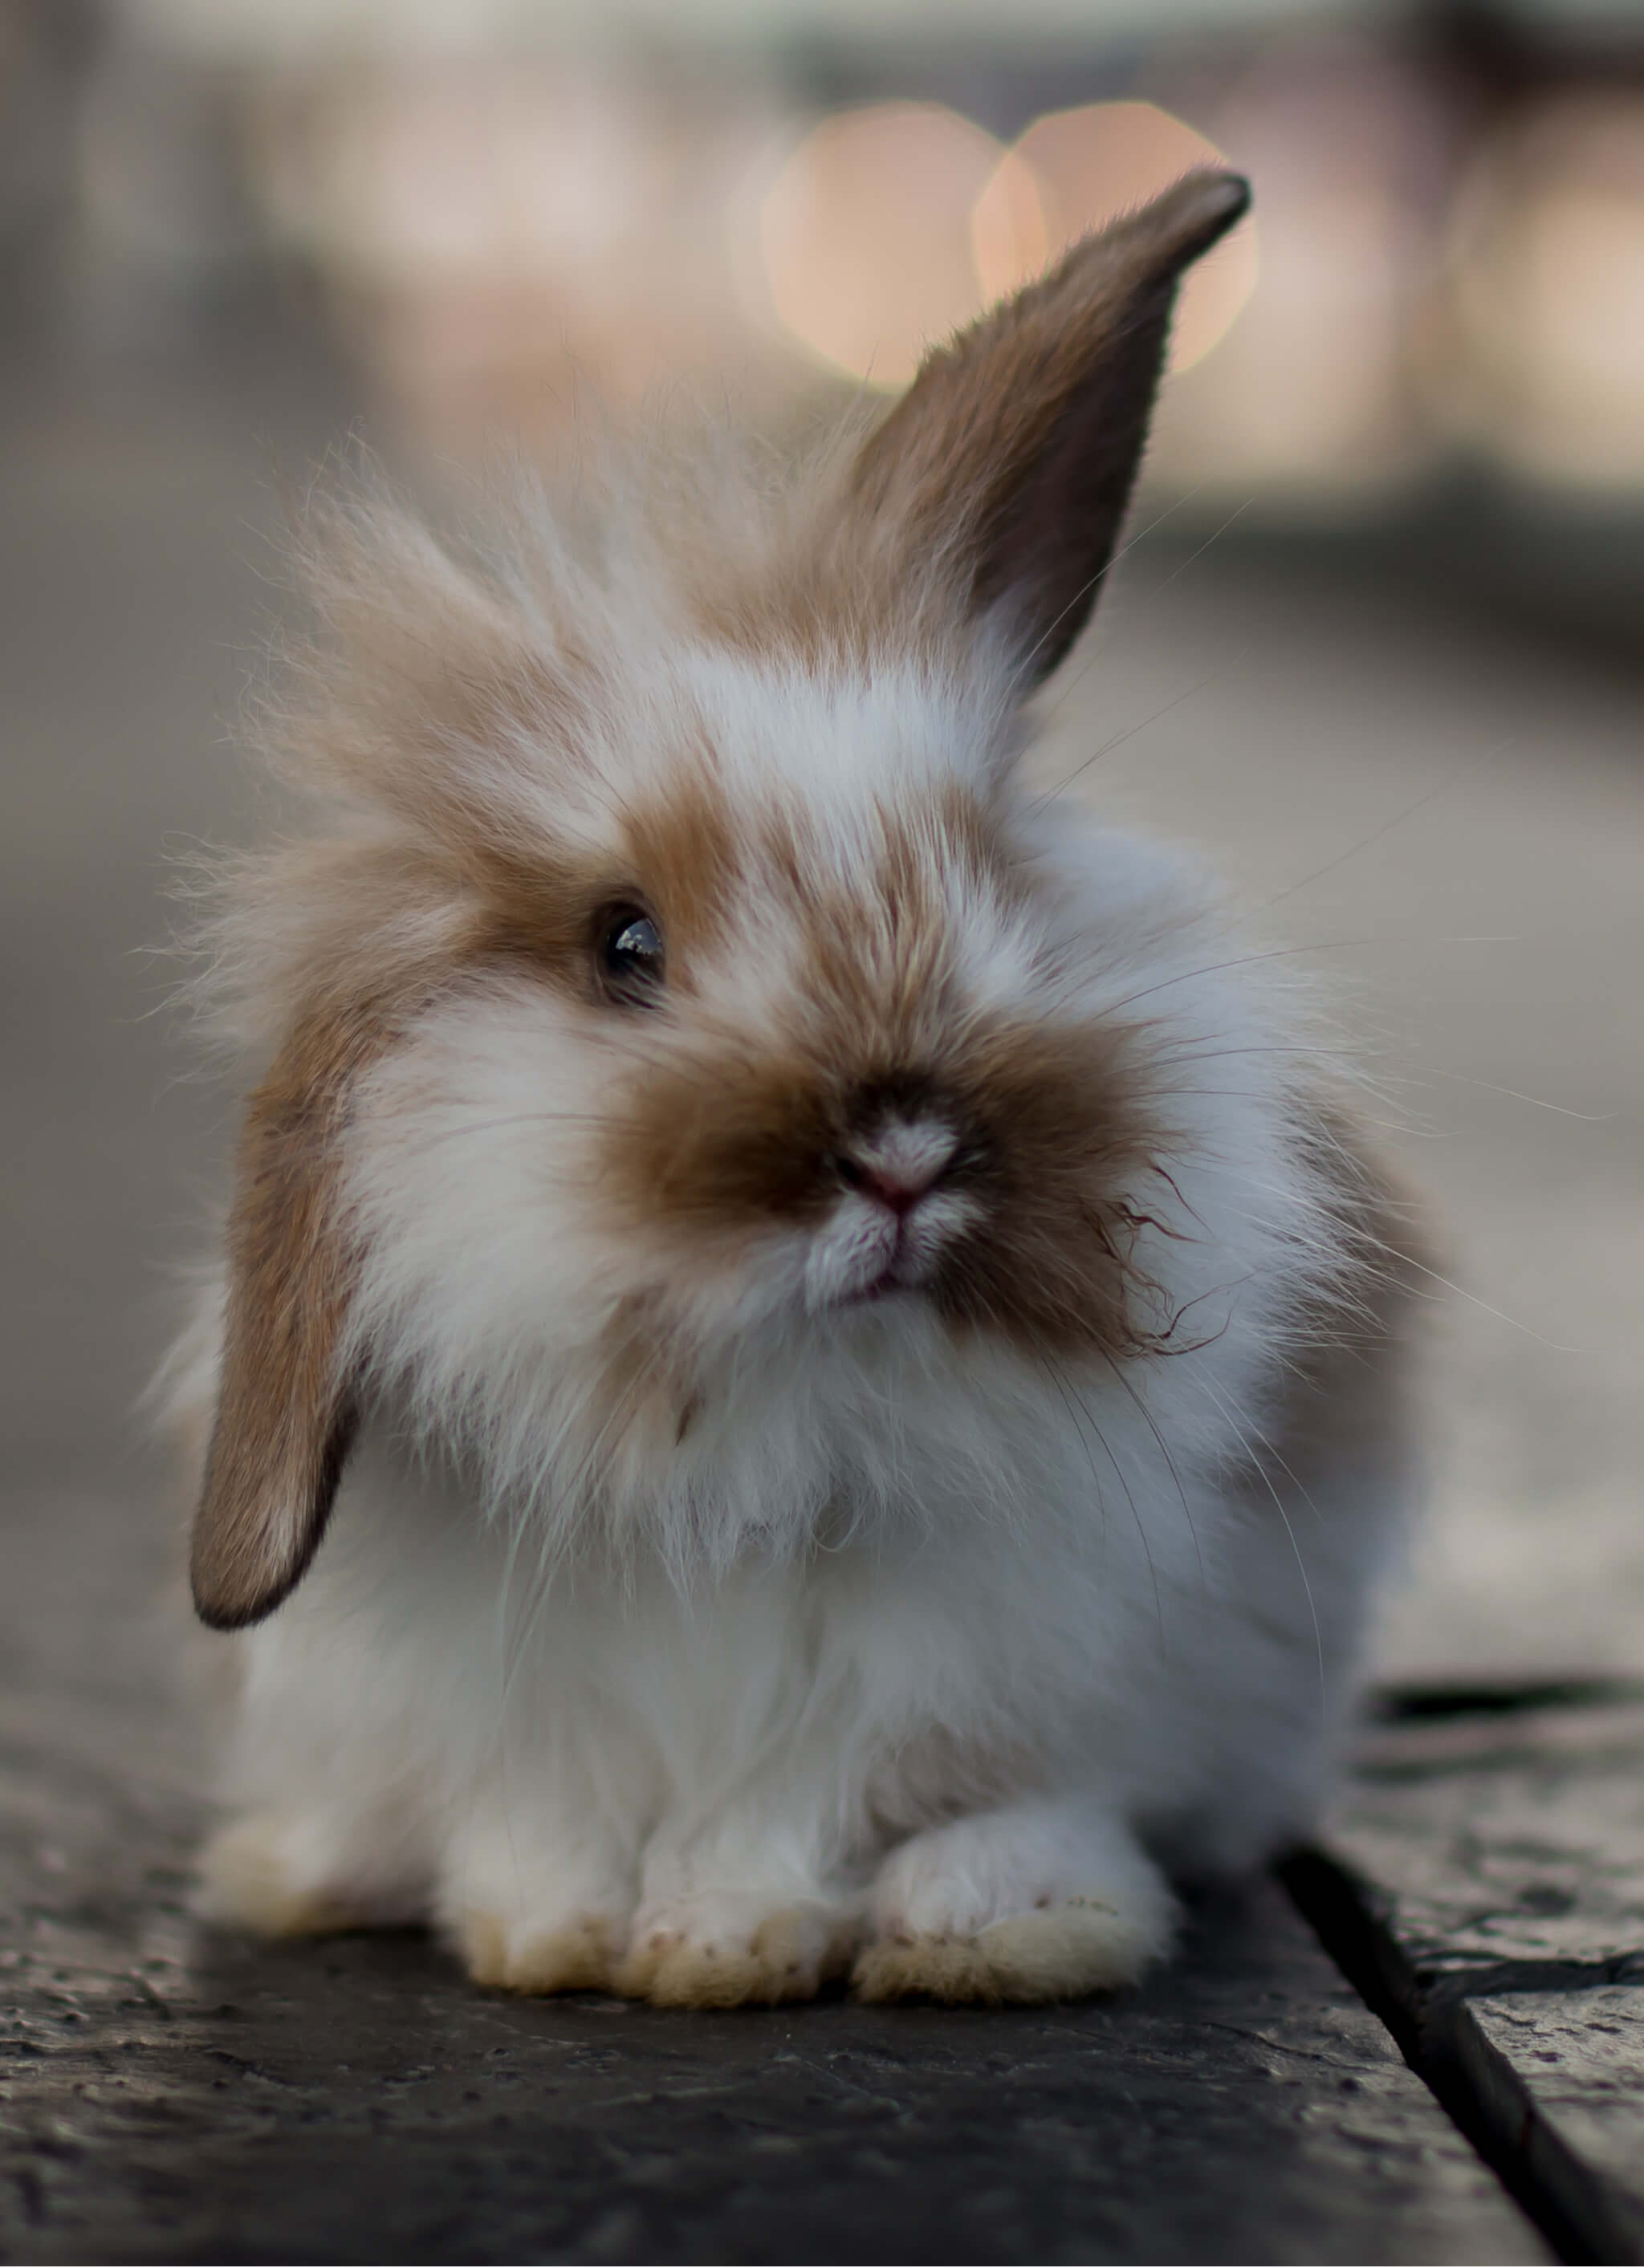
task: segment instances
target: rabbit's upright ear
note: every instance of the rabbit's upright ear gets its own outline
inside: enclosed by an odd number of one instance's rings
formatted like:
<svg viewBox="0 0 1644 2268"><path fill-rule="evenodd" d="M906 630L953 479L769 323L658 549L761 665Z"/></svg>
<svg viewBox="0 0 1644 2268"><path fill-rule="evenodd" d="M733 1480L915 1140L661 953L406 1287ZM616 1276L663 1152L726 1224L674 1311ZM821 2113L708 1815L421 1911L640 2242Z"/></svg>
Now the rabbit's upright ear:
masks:
<svg viewBox="0 0 1644 2268"><path fill-rule="evenodd" d="M1249 184L1230 173L1191 173L1149 205L1079 243L1055 269L928 357L909 391L863 447L851 481L859 528L866 515L870 539L889 546L892 566L919 581L961 578L960 605L969 617L999 622L1027 692L1051 673L1084 627L1114 549L1139 461L1163 359L1180 273L1237 222L1250 204Z"/></svg>
<svg viewBox="0 0 1644 2268"><path fill-rule="evenodd" d="M364 1052L358 1033L329 1020L296 1030L250 1101L238 1153L236 1189L228 1231L229 1278L218 1403L192 1541L191 1580L196 1609L208 1625L226 1630L257 1622L279 1604L303 1576L323 1533L355 1425L350 1381L344 1373L346 1325L355 1267L338 1209L338 1138L351 1078Z"/></svg>

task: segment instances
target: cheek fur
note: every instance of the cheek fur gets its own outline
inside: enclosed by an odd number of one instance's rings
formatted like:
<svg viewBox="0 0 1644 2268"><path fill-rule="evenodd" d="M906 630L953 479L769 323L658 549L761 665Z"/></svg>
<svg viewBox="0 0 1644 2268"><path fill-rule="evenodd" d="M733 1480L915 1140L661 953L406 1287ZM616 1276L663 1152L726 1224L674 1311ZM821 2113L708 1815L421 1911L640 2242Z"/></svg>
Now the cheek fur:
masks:
<svg viewBox="0 0 1644 2268"><path fill-rule="evenodd" d="M1131 1354L1159 1342L1157 1303L1135 1257L1142 1189L1168 1138L1149 1102L1142 1051L1132 1033L1101 1029L1046 1031L1001 1024L933 1046L918 1060L894 1063L862 1053L839 1028L828 1059L717 1046L636 1077L604 1157L601 1186L629 1235L658 1235L682 1256L744 1253L748 1268L772 1232L806 1241L802 1304L814 1310L866 1290L890 1268L898 1285L924 1292L955 1329L998 1331L1032 1352ZM862 1099L907 1096L958 1130L953 1166L897 1226L882 1205L842 1192L835 1160L851 1144Z"/></svg>
<svg viewBox="0 0 1644 2268"><path fill-rule="evenodd" d="M943 1248L929 1288L939 1312L955 1329L998 1332L1036 1357L1131 1356L1160 1344L1158 1291L1137 1260L1141 1198L1171 1138L1153 1103L1141 1042L1128 1029L1096 1027L1083 1030L1001 1029L983 1047L970 1070L970 1101L982 1159L971 1192L978 1215L974 1226Z"/></svg>

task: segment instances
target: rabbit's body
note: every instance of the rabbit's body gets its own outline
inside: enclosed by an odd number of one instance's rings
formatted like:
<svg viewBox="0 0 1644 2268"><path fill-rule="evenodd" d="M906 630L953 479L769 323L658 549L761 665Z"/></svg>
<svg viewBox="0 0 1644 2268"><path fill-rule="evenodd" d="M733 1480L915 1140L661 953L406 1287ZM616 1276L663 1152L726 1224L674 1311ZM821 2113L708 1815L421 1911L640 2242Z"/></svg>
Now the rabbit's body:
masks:
<svg viewBox="0 0 1644 2268"><path fill-rule="evenodd" d="M248 1112L227 1276L183 1398L218 1410L195 1564L203 1612L226 1625L280 1613L247 1638L235 1793L248 1809L207 1859L217 1908L268 1928L431 1917L485 1981L710 2004L800 1996L849 1965L863 1993L1038 1998L1129 1980L1168 1942L1173 1904L1161 1869L1247 1867L1309 1823L1344 1720L1368 1585L1410 1485L1394 1214L1315 1053L1307 1005L1176 859L1019 787L1017 705L1088 608L1088 544L1059 564L1036 549L1050 490L950 504L1021 442L1022 392L975 389L959 348L804 505L714 504L683 563L659 520L617 559L570 559L536 528L482 582L400 524L348 530L320 593L337 642L289 737L342 808L328 832L245 876L224 935L247 1029L271 1059ZM1200 180L1110 239L1129 258L1226 224L1227 194ZM1070 362L1035 446L1066 445ZM1143 413L1121 386L1101 431Z"/></svg>
<svg viewBox="0 0 1644 2268"><path fill-rule="evenodd" d="M881 1504L854 1543L819 1521L812 1546L683 1587L650 1551L624 1571L569 1558L545 1584L457 1475L414 1464L383 1438L358 1452L325 1555L291 1606L249 1638L231 1795L253 1810L215 1846L210 1885L225 1914L277 1930L438 1918L484 1980L546 1990L623 1981L687 2000L775 1997L813 1987L824 1956L877 1939L882 1983L935 1984L978 1929L1080 1897L1115 1915L972 1964L991 1992L1013 1997L1040 1965L1058 1992L1125 1980L1168 1940L1170 1899L1141 1845L1187 1871L1242 1869L1309 1825L1330 1757L1364 1584L1406 1476L1386 1454L1305 1497L1266 1448L1281 1507L1257 1478L1235 1492L1192 1473L1179 1491L1141 1422L1087 1379L1065 1385L1101 1413L1079 1418L1032 1383L991 1445L1023 1509L1009 1519L993 1490ZM911 1427L903 1454L928 1457L933 1442ZM1332 1666L1329 1709L1321 1705L1320 1658ZM679 1948L653 1978L664 1931Z"/></svg>
<svg viewBox="0 0 1644 2268"><path fill-rule="evenodd" d="M1309 1821L1323 1761L1316 1636L1279 1513L1229 1506L1199 1485L1188 1497L1213 1567L1239 1527L1243 1582L1199 1579L1172 1483L1169 1508L1146 1487L1155 1459L1135 1462L1160 1594L1122 1495L1106 1504L1110 1545L1066 1532L1090 1515L1089 1466L1065 1419L1040 1406L1054 1445L1034 1444L1021 1462L1035 1487L1061 1461L1064 1507L1011 1531L971 1504L938 1544L885 1521L864 1541L732 1572L686 1596L654 1560L626 1580L608 1570L562 1568L544 1596L509 1570L506 1535L480 1528L468 1492L375 1447L360 1457L326 1557L291 1610L250 1639L234 1794L255 1808L217 1845L214 1887L226 1912L277 1926L439 1918L485 1978L547 1990L643 1972L676 1934L665 1997L743 1999L762 1929L770 1959L752 1997L811 1988L827 1952L879 1939L879 1975L916 1984L957 1937L1078 1897L1110 1910L1051 1980L1062 1991L1124 1980L1167 1940L1170 1900L1138 1840L1190 1868L1243 1867ZM1383 1474L1380 1502L1289 1498L1286 1513L1334 1535L1303 1543L1329 1658L1339 1662L1362 1568L1390 1499ZM1021 1983L1001 1957L994 1990Z"/></svg>

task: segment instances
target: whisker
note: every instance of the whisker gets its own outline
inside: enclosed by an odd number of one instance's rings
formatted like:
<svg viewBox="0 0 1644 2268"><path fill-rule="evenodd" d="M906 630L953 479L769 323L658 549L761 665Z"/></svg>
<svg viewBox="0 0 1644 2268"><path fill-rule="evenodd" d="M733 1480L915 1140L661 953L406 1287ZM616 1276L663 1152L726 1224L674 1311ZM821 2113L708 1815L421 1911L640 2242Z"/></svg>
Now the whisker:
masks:
<svg viewBox="0 0 1644 2268"><path fill-rule="evenodd" d="M1208 535L1156 586L1157 590L1168 589L1199 559L1251 506L1256 500L1253 495L1243 501Z"/></svg>
<svg viewBox="0 0 1644 2268"><path fill-rule="evenodd" d="M1194 1546L1201 1587L1205 1585L1205 1578L1202 1550L1184 1487L1177 1468L1158 1425L1141 1395L1124 1374L1115 1357L1104 1354L1104 1359L1117 1382L1127 1394L1147 1425L1164 1460L1176 1490ZM1184 1309L1179 1311L1172 1324L1178 1321Z"/></svg>
<svg viewBox="0 0 1644 2268"><path fill-rule="evenodd" d="M1619 1114L1611 1112L1599 1114L1587 1113L1482 1079L1435 1066L1423 1065L1409 1076L1413 1083L1427 1077L1443 1079L1473 1086L1589 1124L1604 1124L1613 1123Z"/></svg>
<svg viewBox="0 0 1644 2268"><path fill-rule="evenodd" d="M1489 1304L1480 1297L1406 1254L1398 1256L1404 1265L1416 1270L1453 1293L1465 1300L1495 1319L1522 1334L1550 1351L1569 1355L1581 1355L1585 1350L1549 1339L1526 1324Z"/></svg>
<svg viewBox="0 0 1644 2268"><path fill-rule="evenodd" d="M1159 1581L1145 1526L1128 1481L1095 1417L1070 1384L1064 1395L1065 1403L1070 1391L1084 1414L1112 1467L1123 1490L1147 1563L1155 1605L1155 1614L1161 1652L1168 1647Z"/></svg>
<svg viewBox="0 0 1644 2268"><path fill-rule="evenodd" d="M1434 787L1376 828L1316 870L1251 909L1250 917L1254 917L1293 896L1334 871L1382 838L1450 789L1453 783L1446 781Z"/></svg>
<svg viewBox="0 0 1644 2268"><path fill-rule="evenodd" d="M1161 580L1155 589L1165 591L1198 560L1256 501L1253 496L1242 503ZM1051 715L1054 718L1087 676L1096 657L1088 655L1061 690ZM1161 514L1108 563L1114 566L1142 535L1159 526L1168 514ZM1201 481L1191 493L1196 496L1204 484Z"/></svg>
<svg viewBox="0 0 1644 2268"><path fill-rule="evenodd" d="M1371 1050L1361 1047L1324 1047L1308 1042L1288 1043L1264 1043L1213 1048L1200 1041L1187 1041L1176 1050L1161 1051L1151 1058L1153 1062L1168 1065L1220 1059L1279 1056L1299 1056L1323 1060L1362 1060Z"/></svg>
<svg viewBox="0 0 1644 2268"><path fill-rule="evenodd" d="M1153 520L1133 535L1102 563L1078 589L1035 643L1021 665L1024 676L1041 651L1066 618L1141 540L1198 493L1204 484L1202 481L1184 497L1176 499Z"/></svg>
<svg viewBox="0 0 1644 2268"><path fill-rule="evenodd" d="M1181 983L1231 969L1283 958L1297 957L1307 953L1364 948L1383 941L1374 938L1359 937L1254 952L1183 971L1134 992L1104 1007L1103 1013L1115 1014L1139 1001Z"/></svg>
<svg viewBox="0 0 1644 2268"><path fill-rule="evenodd" d="M1140 721L1103 743L1054 787L1033 799L1030 808L1036 813L1058 798L1096 762L1185 702L1209 688L1247 657L1248 647L1196 684L1183 690Z"/></svg>
<svg viewBox="0 0 1644 2268"><path fill-rule="evenodd" d="M1058 1367L1048 1354L1035 1357L1062 1399L1072 1418L1090 1470L1098 1511L1102 1520L1104 1544L1107 1532L1106 1506L1093 1457L1074 1410L1069 1391ZM1110 1450L1110 1462L1115 1462Z"/></svg>

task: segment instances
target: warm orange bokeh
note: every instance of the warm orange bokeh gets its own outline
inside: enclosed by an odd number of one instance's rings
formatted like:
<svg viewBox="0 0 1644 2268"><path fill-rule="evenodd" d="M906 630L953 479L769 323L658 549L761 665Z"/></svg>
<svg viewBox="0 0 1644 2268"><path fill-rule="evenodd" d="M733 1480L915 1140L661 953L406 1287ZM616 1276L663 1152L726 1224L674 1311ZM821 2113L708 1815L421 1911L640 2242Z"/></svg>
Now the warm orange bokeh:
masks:
<svg viewBox="0 0 1644 2268"><path fill-rule="evenodd" d="M1125 101L1096 104L1046 114L1031 124L1000 166L976 209L974 225L977 265L990 299L1017 287L1082 235L1152 198L1193 167L1226 163L1215 146L1189 125L1148 102ZM1170 368L1181 371L1202 358L1228 329L1255 286L1257 267L1256 222L1249 217L1183 279L1173 332ZM1037 188L1040 220L1036 241L1020 218L1029 181Z"/></svg>
<svg viewBox="0 0 1644 2268"><path fill-rule="evenodd" d="M788 333L818 358L872 385L889 388L907 383L925 350L1044 269L1078 238L1153 196L1193 166L1223 162L1213 144L1181 121L1147 103L1116 101L1042 116L1008 152L974 123L936 104L876 104L822 120L788 156L763 201L759 231L770 305ZM1181 369L1202 357L1228 328L1254 284L1257 256L1254 222L1247 221L1189 277L1182 296L1171 366Z"/></svg>
<svg viewBox="0 0 1644 2268"><path fill-rule="evenodd" d="M763 202L759 237L770 306L788 333L823 362L880 387L901 387L910 379L925 348L974 318L984 304L972 254L970 214L1004 154L986 131L937 104L877 104L822 119L789 156Z"/></svg>

